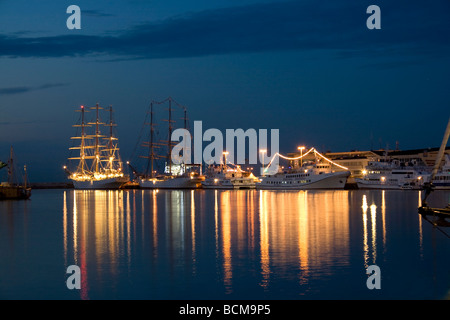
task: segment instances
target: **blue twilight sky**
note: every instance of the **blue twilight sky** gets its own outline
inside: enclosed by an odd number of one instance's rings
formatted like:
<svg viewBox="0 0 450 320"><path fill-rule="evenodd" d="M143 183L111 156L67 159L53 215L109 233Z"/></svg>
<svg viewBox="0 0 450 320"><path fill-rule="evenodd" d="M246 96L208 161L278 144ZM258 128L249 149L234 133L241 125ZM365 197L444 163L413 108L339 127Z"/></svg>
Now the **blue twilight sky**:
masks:
<svg viewBox="0 0 450 320"><path fill-rule="evenodd" d="M226 0L84 1L80 0L58 1L0 0L0 159L6 162L10 145L14 146L18 162L28 164L30 181L64 181L61 167L65 163L74 130L71 126L79 116L73 111L81 105L93 106L97 103L115 108L122 160L131 160L150 101L166 99L169 95L188 108L190 120L203 120L203 128L234 129L280 129L280 152L287 153L296 150L298 145L314 146L321 151L344 151L395 147L397 140L401 149L439 147L450 112L450 1L353 0L331 1ZM81 8L81 30L68 30L66 8L73 3ZM368 5L377 4L381 10L381 30L369 30L366 25Z"/></svg>

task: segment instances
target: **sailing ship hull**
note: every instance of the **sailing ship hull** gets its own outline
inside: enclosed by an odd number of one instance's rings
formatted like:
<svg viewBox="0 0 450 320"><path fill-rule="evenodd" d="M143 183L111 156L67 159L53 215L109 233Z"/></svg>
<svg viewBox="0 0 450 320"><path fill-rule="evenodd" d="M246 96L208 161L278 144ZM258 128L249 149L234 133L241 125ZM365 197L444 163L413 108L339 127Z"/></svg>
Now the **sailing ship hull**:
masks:
<svg viewBox="0 0 450 320"><path fill-rule="evenodd" d="M32 189L19 186L18 187L12 186L0 186L0 200L18 200L29 199L31 195L31 190Z"/></svg>
<svg viewBox="0 0 450 320"><path fill-rule="evenodd" d="M298 178L294 177L291 178L292 174L276 174L272 176L267 176L263 178L261 183L258 184L257 188L260 189L283 190L300 190L323 189L344 189L347 180L350 175L350 171L345 171L343 172L339 172L327 173L312 175L306 178L302 177Z"/></svg>
<svg viewBox="0 0 450 320"><path fill-rule="evenodd" d="M120 177L118 178L111 178L99 180L93 180L77 181L73 180L73 184L75 189L118 189L130 180L126 177Z"/></svg>
<svg viewBox="0 0 450 320"><path fill-rule="evenodd" d="M139 184L140 188L145 189L195 189L201 187L201 183L205 179L201 177L187 177L181 176L183 177L171 177L164 179L159 179L155 178L151 179L139 179Z"/></svg>

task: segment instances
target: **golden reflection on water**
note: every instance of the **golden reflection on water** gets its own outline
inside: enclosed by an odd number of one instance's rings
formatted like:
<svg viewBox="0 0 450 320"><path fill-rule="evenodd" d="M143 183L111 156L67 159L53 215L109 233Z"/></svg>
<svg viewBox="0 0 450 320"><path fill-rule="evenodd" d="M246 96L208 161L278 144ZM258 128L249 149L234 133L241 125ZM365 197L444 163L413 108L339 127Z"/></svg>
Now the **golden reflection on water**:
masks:
<svg viewBox="0 0 450 320"><path fill-rule="evenodd" d="M377 260L377 207L374 201L369 206L367 200L367 196L364 194L362 198L362 205L363 217L362 215L363 223L363 240L364 262L364 266L366 270L369 265L376 264ZM383 248L385 248L386 238L386 231L385 212L386 208L385 203L385 192L383 189L381 196L382 224L382 228ZM368 210L370 210L370 218L369 220ZM369 222L370 224L370 232L369 229ZM369 236L371 240L369 241Z"/></svg>
<svg viewBox="0 0 450 320"><path fill-rule="evenodd" d="M376 242L377 244L376 239L377 235L376 234L376 210L377 208L375 204L372 204L370 207L371 216L372 236L372 240L373 260L373 264L376 264L377 252L376 247L377 249Z"/></svg>
<svg viewBox="0 0 450 320"><path fill-rule="evenodd" d="M225 289L229 294L233 289L233 278L236 261L244 255L249 255L259 261L260 286L267 289L273 269L284 270L293 265L298 265L299 283L305 284L315 268L324 272L336 263L340 265L348 264L349 239L348 192L344 191L310 193L306 191L292 192L254 191L220 191L214 190L214 219L216 263L220 264ZM148 241L146 234L151 233L153 259L157 258L163 249L169 250L175 259L189 255L194 271L197 259L197 248L202 245L197 240L199 230L196 209L203 206L205 193L200 193L200 201L196 191L171 191L167 192L149 191L90 191L76 190L65 192L63 209L64 251L66 264L80 265L85 290L81 293L83 299L88 299L88 287L87 260L95 263L97 276L106 271L113 277L119 276L118 266L125 261L129 269L131 264L132 248L137 239L136 232L140 230L141 243ZM146 216L152 220L146 222ZM138 220L141 226L136 228Z"/></svg>
<svg viewBox="0 0 450 320"><path fill-rule="evenodd" d="M222 227L220 227L222 236L221 247L222 245L224 283L227 293L231 293L232 281L232 266L231 243L231 206L229 205L230 201L230 191L225 191L221 193L221 197L220 201L221 205L221 218L220 222ZM216 249L219 250L219 248Z"/></svg>
<svg viewBox="0 0 450 320"><path fill-rule="evenodd" d="M385 196L386 191L384 190L382 190L382 201L381 205L382 221L383 239L383 253L385 253L386 247L386 237L387 233L386 228L386 199L385 201L386 194Z"/></svg>
<svg viewBox="0 0 450 320"><path fill-rule="evenodd" d="M261 287L267 288L269 283L270 267L269 239L268 228L268 213L267 206L264 205L264 199L266 194L260 189L260 202L259 206L260 208L260 240L261 270L262 276Z"/></svg>
<svg viewBox="0 0 450 320"><path fill-rule="evenodd" d="M159 264L172 269L182 268L194 278L199 263L203 261L208 248L215 248L208 254L208 259L215 259L218 281L222 282L225 293L232 293L241 268L251 268L258 280L259 287L268 291L274 274L294 277L298 285L307 285L314 277L331 276L337 267L350 266L351 204L355 195L346 190L334 191L293 191L283 192L267 190L203 190L175 191L139 190L91 191L75 190L64 191L63 206L64 257L66 265L75 264L81 267L83 288L80 293L82 299L89 299L89 280L95 278L120 277L123 270L119 266L131 272L136 254L150 256L148 270ZM377 198L369 197L365 194L357 194L358 203L356 220L360 229L364 268L377 263L378 256L377 245L383 245L383 254L386 249L386 194L383 190ZM242 265L243 261L254 261L250 265ZM211 237L211 246L205 246Z"/></svg>
<svg viewBox="0 0 450 320"><path fill-rule="evenodd" d="M196 229L195 224L196 220L195 207L195 191L191 189L190 193L191 211L191 225L192 235L191 239L192 243L192 253L191 258L194 264L193 263L194 267L196 264ZM195 273L195 267L194 270L193 270Z"/></svg>
<svg viewBox="0 0 450 320"><path fill-rule="evenodd" d="M416 215L418 216L419 235L419 243L420 253L420 257L423 258L423 233L422 218L420 215ZM421 207L422 205L422 190L418 191L418 207Z"/></svg>
<svg viewBox="0 0 450 320"><path fill-rule="evenodd" d="M157 253L158 251L156 250L158 245L158 236L157 238L158 233L157 230L158 224L157 205L156 196L158 192L157 190L153 190L152 193L152 199L153 207L152 214L153 222L152 220L153 232L153 247L154 257L157 257ZM143 212L145 212L144 209L143 207Z"/></svg>
<svg viewBox="0 0 450 320"><path fill-rule="evenodd" d="M307 190L298 194L298 205L299 209L298 220L298 246L299 254L298 252L300 270L302 270L299 281L301 285L306 284L309 277L310 273L308 269L308 249L307 251L308 243L308 211L307 194Z"/></svg>
<svg viewBox="0 0 450 320"><path fill-rule="evenodd" d="M99 191L75 190L70 192L64 191L63 221L64 243L64 256L66 265L74 264L80 267L81 275L81 286L80 295L82 299L89 299L89 283L88 261L90 265L94 261L96 266L101 266L108 262L109 268L109 272L113 275L117 275L118 253L123 250L122 245L125 242L128 256L130 256L130 215L131 211L128 205L124 211L122 197L124 195L119 191ZM103 269L96 269L95 273L100 276ZM122 241L125 234L128 238L126 241ZM123 215L124 212L126 213L125 221ZM72 203L71 212L69 204ZM129 204L129 200L125 203Z"/></svg>
<svg viewBox="0 0 450 320"><path fill-rule="evenodd" d="M67 249L68 251L67 242L67 224L68 226L67 220L67 216L68 212L67 207L67 193L68 192L64 191L63 196L63 234L64 240L63 238L64 257L64 265L67 266Z"/></svg>
<svg viewBox="0 0 450 320"><path fill-rule="evenodd" d="M369 250L368 241L367 220L367 211L368 207L367 203L367 199L366 195L363 195L362 201L363 219L363 242L364 262L364 266L366 270L369 265L368 261L369 259Z"/></svg>
<svg viewBox="0 0 450 320"><path fill-rule="evenodd" d="M261 190L244 192L228 191L220 192L218 201L222 220L219 229L222 236L221 246L223 258L224 284L229 291L233 275L234 259L238 259L241 254L254 255L259 255L259 270L254 271L260 273L260 286L265 289L269 287L271 275L274 271L288 273L292 266L297 266L299 284L305 284L314 271L319 270L323 274L330 274L332 269L336 265L343 266L349 264L349 208L347 191L323 192L308 193L307 191L291 192L278 192ZM259 201L247 201L259 197ZM256 203L260 207L254 209ZM259 243L255 241L259 236Z"/></svg>

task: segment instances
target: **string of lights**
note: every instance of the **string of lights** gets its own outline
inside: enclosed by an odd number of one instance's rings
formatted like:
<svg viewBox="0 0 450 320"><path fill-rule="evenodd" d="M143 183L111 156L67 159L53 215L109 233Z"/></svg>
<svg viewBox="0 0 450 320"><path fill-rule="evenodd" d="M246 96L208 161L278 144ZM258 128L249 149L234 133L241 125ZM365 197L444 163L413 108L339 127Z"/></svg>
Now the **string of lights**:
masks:
<svg viewBox="0 0 450 320"><path fill-rule="evenodd" d="M331 160L324 156L320 153L313 147L304 154L300 156L296 157L290 157L284 156L278 152L274 154L274 155L264 171L265 171L270 167L276 156L278 156L286 160L297 160L301 159L306 156L311 152L312 152L332 164L336 166L345 170L348 170L348 168L341 165Z"/></svg>
<svg viewBox="0 0 450 320"><path fill-rule="evenodd" d="M317 154L324 159L329 162L345 170L348 170L348 168L338 164L327 158L321 154L316 150L314 150L315 154Z"/></svg>

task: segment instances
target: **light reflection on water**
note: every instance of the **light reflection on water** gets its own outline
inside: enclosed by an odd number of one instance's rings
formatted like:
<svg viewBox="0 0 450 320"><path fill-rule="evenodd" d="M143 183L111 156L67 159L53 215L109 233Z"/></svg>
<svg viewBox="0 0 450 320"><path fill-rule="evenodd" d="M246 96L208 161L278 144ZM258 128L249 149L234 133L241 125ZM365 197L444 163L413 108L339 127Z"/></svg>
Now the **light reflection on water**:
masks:
<svg viewBox="0 0 450 320"><path fill-rule="evenodd" d="M60 232L54 232L57 241L45 243L45 248L51 250L61 247L63 257L41 255L43 260L57 261L59 269L74 264L81 269L82 288L77 292L58 288L58 298L81 299L291 299L303 298L324 299L436 299L444 296L450 286L449 259L435 250L444 250L449 257L450 240L434 232L431 226L423 222L417 211L422 194L415 191L293 191L285 192L265 190L198 190L174 191L128 190L94 191L72 190L42 191L33 193L37 203L32 202L0 203L0 237L1 259L21 251L13 234L20 224L28 238L41 237L56 227ZM373 291L366 288L366 268L373 263L381 267L383 278L383 290ZM6 262L11 278L0 283L8 287L0 296L21 297L27 286L16 287L13 262ZM40 228L34 228L44 203L56 213L45 215L49 222ZM27 213L21 218L5 211L9 205L10 211L32 212L32 223ZM55 282L55 275L41 270L42 281ZM448 200L450 192L441 192L436 201ZM53 208L46 197L60 199ZM27 253L38 244L24 243ZM25 253L21 259L30 261ZM409 288L414 279L415 287ZM35 298L46 298L42 294ZM0 261L0 271L4 270Z"/></svg>
<svg viewBox="0 0 450 320"><path fill-rule="evenodd" d="M249 269L264 292L270 292L270 284L278 279L293 281L306 288L317 278L331 278L337 269L341 270L350 267L351 211L349 207L351 191L312 191L286 192L260 191L140 191L69 191L64 197L72 197L73 206L69 209L64 201L64 212L73 212L72 227L64 226L64 230L72 230L72 234L66 233L63 241L72 243L72 248L65 251L65 256L73 253L73 262L81 267L85 290L81 290L81 299L89 298L89 274L88 265L97 265L98 272L112 278L121 277L118 266L125 265L128 273L135 268L132 247L137 247L136 242L140 236L141 247L151 247L152 262L170 269L174 268L186 276L197 278L197 265L207 258L215 261L217 270L216 281L220 282L225 296L234 293L234 286L241 278L242 269ZM362 194L361 208L363 232L363 269L378 262L379 256L378 250L386 251L386 191L381 191L381 199L375 199L374 194L368 203L367 194ZM203 242L214 240L214 255L203 247ZM421 218L416 218L419 222L420 252L423 252ZM213 239L208 233L214 229ZM91 256L94 263L86 262ZM65 223L70 223L70 219L64 218Z"/></svg>

